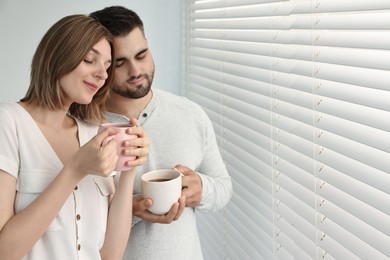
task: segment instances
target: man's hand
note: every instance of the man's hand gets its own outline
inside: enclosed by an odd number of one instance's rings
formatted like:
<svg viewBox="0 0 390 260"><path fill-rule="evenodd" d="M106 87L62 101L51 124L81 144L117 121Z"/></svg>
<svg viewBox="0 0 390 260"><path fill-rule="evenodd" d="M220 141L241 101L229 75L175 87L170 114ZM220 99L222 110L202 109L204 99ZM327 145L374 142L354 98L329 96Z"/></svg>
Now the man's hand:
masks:
<svg viewBox="0 0 390 260"><path fill-rule="evenodd" d="M179 201L173 204L169 212L165 214L161 215L157 215L150 212L148 210L152 205L152 200L147 198L144 199L141 195L135 195L133 198L133 214L138 217L146 221L154 223L169 224L173 221L178 220L184 209L185 205L186 198L182 195L179 199Z"/></svg>
<svg viewBox="0 0 390 260"><path fill-rule="evenodd" d="M182 179L182 196L186 196L185 206L188 207L196 207L201 202L202 194L202 182L200 177L196 172L185 166L180 165L176 165L175 168L177 170L183 174Z"/></svg>

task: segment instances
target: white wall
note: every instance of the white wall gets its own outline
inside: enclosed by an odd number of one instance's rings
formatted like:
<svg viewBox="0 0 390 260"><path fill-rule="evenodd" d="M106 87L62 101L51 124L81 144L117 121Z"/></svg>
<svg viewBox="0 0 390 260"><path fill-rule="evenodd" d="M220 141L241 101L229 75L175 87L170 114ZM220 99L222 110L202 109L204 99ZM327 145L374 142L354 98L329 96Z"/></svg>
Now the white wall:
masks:
<svg viewBox="0 0 390 260"><path fill-rule="evenodd" d="M0 101L11 100L16 101L23 97L29 85L30 67L32 57L41 38L51 25L64 16L79 13L86 14L111 5L122 5L137 12L143 20L150 47L155 59L156 69L154 87L167 90L180 95L180 18L180 0L144 0L140 1L134 0L80 0L76 1L62 0L0 0L0 60Z"/></svg>

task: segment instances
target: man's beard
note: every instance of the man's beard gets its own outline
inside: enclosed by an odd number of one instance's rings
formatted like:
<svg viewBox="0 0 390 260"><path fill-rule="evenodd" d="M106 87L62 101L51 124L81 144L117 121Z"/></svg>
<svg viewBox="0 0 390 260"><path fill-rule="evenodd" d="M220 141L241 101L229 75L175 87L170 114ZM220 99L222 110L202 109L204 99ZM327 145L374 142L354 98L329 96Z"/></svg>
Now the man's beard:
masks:
<svg viewBox="0 0 390 260"><path fill-rule="evenodd" d="M126 83L121 86L116 84L115 84L111 87L112 91L121 96L127 98L134 99L138 99L143 97L147 95L150 91L154 76L154 70L151 75L147 74L141 75L141 76L145 77L146 81L145 85L139 85L134 88L128 88L126 87ZM128 81L134 80L134 78L130 78ZM137 78L140 77L139 75Z"/></svg>

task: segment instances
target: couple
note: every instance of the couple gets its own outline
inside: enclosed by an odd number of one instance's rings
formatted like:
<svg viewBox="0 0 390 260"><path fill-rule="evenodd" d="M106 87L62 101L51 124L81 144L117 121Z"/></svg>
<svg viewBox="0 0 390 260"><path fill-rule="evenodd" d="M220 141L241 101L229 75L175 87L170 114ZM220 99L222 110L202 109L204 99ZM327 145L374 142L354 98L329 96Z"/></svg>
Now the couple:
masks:
<svg viewBox="0 0 390 260"><path fill-rule="evenodd" d="M211 122L200 107L184 98L160 91L151 89L154 71L154 62L145 37L143 24L137 14L123 7L113 6L94 12L90 16L80 15L67 16L53 25L43 37L34 55L31 67L31 82L25 97L18 102L8 102L0 104L0 135L2 139L0 149L0 259L203 259L195 219L195 209L205 212L215 211L225 206L232 194L232 184L218 150ZM146 210L153 204L150 199L140 197L140 176L150 170L174 167L183 173L182 196L166 215L154 215ZM106 121L131 123L134 127L128 129L133 134L137 134L138 138L125 142L125 154L138 156L135 161L127 162L133 169L111 176L117 159L115 141L101 146L103 138L116 133L111 128L96 135L98 125Z"/></svg>

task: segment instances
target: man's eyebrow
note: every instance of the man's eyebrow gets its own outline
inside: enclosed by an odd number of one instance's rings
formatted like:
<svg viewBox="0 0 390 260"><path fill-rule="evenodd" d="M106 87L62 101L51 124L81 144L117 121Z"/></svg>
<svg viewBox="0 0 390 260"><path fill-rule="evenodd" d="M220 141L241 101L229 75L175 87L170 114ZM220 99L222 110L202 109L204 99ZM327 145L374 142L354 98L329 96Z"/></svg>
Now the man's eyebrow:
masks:
<svg viewBox="0 0 390 260"><path fill-rule="evenodd" d="M137 56L141 55L147 51L148 51L148 48L144 48L146 49L143 49L139 52L138 52L136 56Z"/></svg>
<svg viewBox="0 0 390 260"><path fill-rule="evenodd" d="M115 60L115 62L119 62L129 60L125 57L123 56L121 57L117 57ZM143 53L147 52L149 48L144 48L146 49L143 49L136 54L136 57L143 54Z"/></svg>

